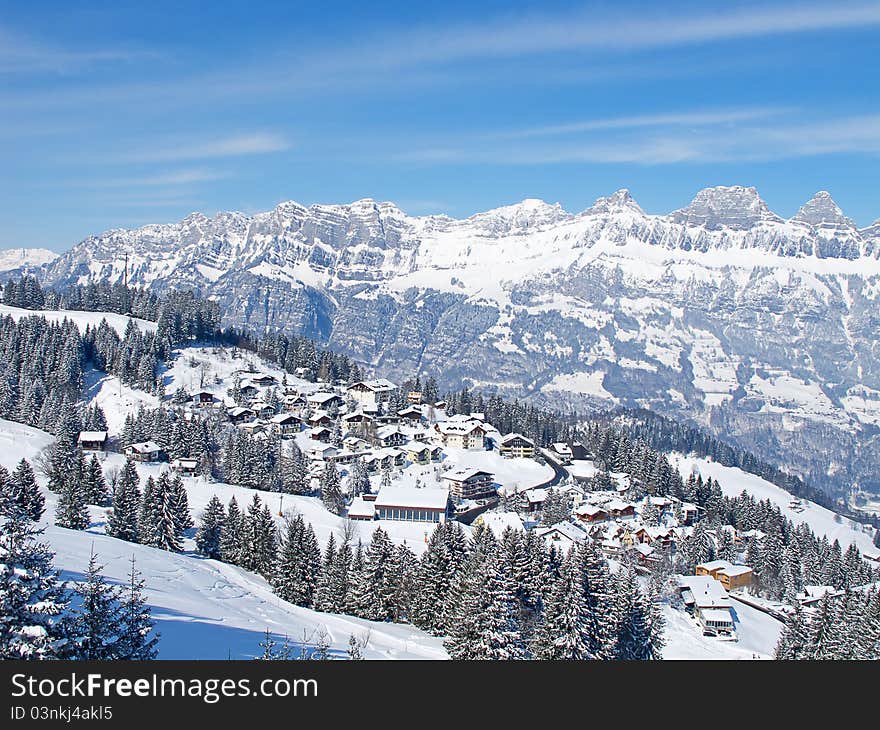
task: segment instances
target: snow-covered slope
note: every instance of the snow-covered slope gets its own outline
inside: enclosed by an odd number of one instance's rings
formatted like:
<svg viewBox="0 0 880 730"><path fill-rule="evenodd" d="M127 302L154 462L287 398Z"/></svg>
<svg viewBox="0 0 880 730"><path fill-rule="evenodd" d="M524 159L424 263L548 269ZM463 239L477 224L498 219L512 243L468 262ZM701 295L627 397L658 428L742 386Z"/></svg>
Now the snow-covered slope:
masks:
<svg viewBox="0 0 880 730"><path fill-rule="evenodd" d="M669 458L684 477L695 473L718 480L725 496L734 497L745 491L758 500L767 500L779 507L782 513L796 524L807 523L817 536L825 536L831 541L838 540L844 550L854 542L860 551L874 553L872 527L858 523L807 500L799 500L800 509L792 509L793 496L779 487L755 475L747 473L735 467L728 467L707 459L672 454Z"/></svg>
<svg viewBox="0 0 880 730"><path fill-rule="evenodd" d="M316 337L374 367L381 374L431 371L452 387L467 382L556 405L638 405L703 423L771 461L789 464L818 481L880 486L880 443L873 430L880 422L880 224L859 230L823 190L788 221L773 213L753 188L733 186L701 190L690 204L667 215L646 214L625 189L574 214L532 198L460 220L444 216L410 217L394 205L366 199L346 205L302 205L288 201L263 214L190 215L179 223L113 230L88 238L40 271L48 284L121 280L126 253L131 282L155 288L192 287L218 300L227 323L259 329L283 329Z"/></svg>
<svg viewBox="0 0 880 730"><path fill-rule="evenodd" d="M115 313L69 310L31 310L0 304L0 317L9 315L16 321L22 318L35 315L42 316L51 321L60 322L66 319L74 323L83 332L86 326L98 327L103 319L121 336L125 333L129 321L133 321L142 331L155 331L157 324L150 321Z"/></svg>
<svg viewBox="0 0 880 730"><path fill-rule="evenodd" d="M51 525L57 496L45 489L47 508L42 522L47 526L44 538L56 553L55 564L65 580L80 580L93 548L104 566L103 573L111 580L124 583L133 557L146 582L145 593L161 634L160 659L247 659L260 654L259 644L267 628L279 640L289 637L294 646L303 641L315 643L316 631L325 630L332 649L339 654L346 652L350 635L369 638L364 654L369 659L446 659L441 640L408 626L370 622L352 617L321 613L291 605L277 597L263 579L242 569L195 555L192 539L186 540L184 553L176 554L122 541L104 535L105 510L91 506L92 524L88 531L74 531ZM22 457L32 460L53 440L51 436L34 428L0 419L0 464L11 470ZM193 515L197 515L214 492L226 502L234 493L241 504L251 501L254 491L225 485L207 485L194 479L185 479ZM288 497L290 508L296 499L303 516L314 525L320 539L325 542L332 528L341 537L343 521L325 511L318 500ZM104 463L105 471L121 465L123 458L112 454ZM158 474L159 466L138 465L142 479L149 473ZM421 530L409 536L414 543L421 539ZM369 541L369 530L363 529L363 537ZM401 542L401 535L392 533Z"/></svg>
<svg viewBox="0 0 880 730"><path fill-rule="evenodd" d="M11 249L0 250L0 272L10 271L17 269L28 269L48 263L58 258L58 254L50 250L39 248L15 248Z"/></svg>

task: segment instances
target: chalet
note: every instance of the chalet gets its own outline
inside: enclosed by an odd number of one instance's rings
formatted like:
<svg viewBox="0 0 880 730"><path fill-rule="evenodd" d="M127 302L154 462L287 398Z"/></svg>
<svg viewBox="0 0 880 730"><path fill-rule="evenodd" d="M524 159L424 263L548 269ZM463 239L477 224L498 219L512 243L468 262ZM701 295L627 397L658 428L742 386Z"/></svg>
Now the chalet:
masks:
<svg viewBox="0 0 880 730"><path fill-rule="evenodd" d="M409 391L407 394L407 399L408 403L413 404L420 404L422 401L423 393L420 391Z"/></svg>
<svg viewBox="0 0 880 730"><path fill-rule="evenodd" d="M338 455L338 449L332 445L319 443L305 448L304 453L307 458L313 461L323 461L328 462L333 460Z"/></svg>
<svg viewBox="0 0 880 730"><path fill-rule="evenodd" d="M561 442L556 442L551 445L550 450L556 458L564 463L572 461L573 456L572 449L567 443Z"/></svg>
<svg viewBox="0 0 880 730"><path fill-rule="evenodd" d="M710 576L716 580L728 591L747 587L751 584L753 572L752 568L744 565L736 565L724 560L717 560L696 565L694 571L696 576Z"/></svg>
<svg viewBox="0 0 880 730"><path fill-rule="evenodd" d="M601 523L609 520L610 516L608 512L600 506L592 504L583 504L574 509L574 514L578 521L588 525Z"/></svg>
<svg viewBox="0 0 880 730"><path fill-rule="evenodd" d="M440 461L443 455L443 451L442 447L436 445L431 447L430 455L431 461Z"/></svg>
<svg viewBox="0 0 880 730"><path fill-rule="evenodd" d="M307 423L311 427L328 427L333 424L333 420L325 411L319 410L309 415Z"/></svg>
<svg viewBox="0 0 880 730"><path fill-rule="evenodd" d="M605 508L611 518L616 519L632 519L635 515L635 506L634 504L617 499L612 499L604 505Z"/></svg>
<svg viewBox="0 0 880 730"><path fill-rule="evenodd" d="M804 607L813 607L819 604L820 601L827 596L831 600L840 598L846 595L846 591L841 589L836 589L832 586L827 586L805 585L802 591L796 594L796 600L798 604Z"/></svg>
<svg viewBox="0 0 880 730"><path fill-rule="evenodd" d="M259 419L270 419L275 413L275 409L267 403L263 402L253 402L251 405L251 409Z"/></svg>
<svg viewBox="0 0 880 730"><path fill-rule="evenodd" d="M348 464L353 463L363 457L363 452L352 451L347 449L341 449L333 456L326 460L331 461L336 464Z"/></svg>
<svg viewBox="0 0 880 730"><path fill-rule="evenodd" d="M267 374L263 374L252 378L249 380L255 385L261 387L266 387L277 384L277 379L273 376Z"/></svg>
<svg viewBox="0 0 880 730"><path fill-rule="evenodd" d="M163 447L155 442L151 441L145 441L131 444L125 447L124 452L126 456L140 462L146 463L159 461L161 457Z"/></svg>
<svg viewBox="0 0 880 730"><path fill-rule="evenodd" d="M471 468L458 468L441 475L448 484L452 495L461 499L476 499L495 496L496 492L493 474L482 470Z"/></svg>
<svg viewBox="0 0 880 730"><path fill-rule="evenodd" d="M102 453L106 451L108 436L107 431L81 431L78 437L78 444L83 453Z"/></svg>
<svg viewBox="0 0 880 730"><path fill-rule="evenodd" d="M708 575L700 576L685 576L680 579L679 589L687 610L695 617L702 627L704 635L717 635L734 636L734 620L731 611L731 600L727 592L719 581Z"/></svg>
<svg viewBox="0 0 880 730"><path fill-rule="evenodd" d="M700 508L694 504L686 502L681 502L678 507L681 515L680 522L684 525L692 525L698 520Z"/></svg>
<svg viewBox="0 0 880 730"><path fill-rule="evenodd" d="M505 436L500 440L499 447L499 452L502 456L510 458L533 458L535 454L535 442L520 434L513 433Z"/></svg>
<svg viewBox="0 0 880 730"><path fill-rule="evenodd" d="M284 436L296 433L300 430L301 420L289 413L280 413L269 419L270 427L274 433Z"/></svg>
<svg viewBox="0 0 880 730"><path fill-rule="evenodd" d="M521 507L528 512L534 512L538 511L542 508L547 496L548 489L544 488L531 488L520 493L521 497Z"/></svg>
<svg viewBox="0 0 880 730"><path fill-rule="evenodd" d="M376 440L377 444L383 447L392 447L401 446L409 440L408 436L395 426L387 426L378 429L376 433Z"/></svg>
<svg viewBox="0 0 880 730"><path fill-rule="evenodd" d="M352 427L373 422L373 417L360 410L358 410L342 416L342 420L348 427Z"/></svg>
<svg viewBox="0 0 880 730"><path fill-rule="evenodd" d="M654 547L648 544L642 543L637 543L628 549L628 551L635 556L637 561L643 565L652 565L659 562L659 558Z"/></svg>
<svg viewBox="0 0 880 730"><path fill-rule="evenodd" d="M256 414L251 409L239 406L230 409L227 411L227 415L230 421L235 425L237 425L254 419Z"/></svg>
<svg viewBox="0 0 880 730"><path fill-rule="evenodd" d="M173 470L181 474L191 476L197 473L199 464L198 460L193 458L177 458L172 461L171 466Z"/></svg>
<svg viewBox="0 0 880 730"><path fill-rule="evenodd" d="M254 398L259 394L259 390L253 383L247 382L239 385L239 391L242 397L247 399Z"/></svg>
<svg viewBox="0 0 880 730"><path fill-rule="evenodd" d="M376 516L381 520L395 520L438 523L445 522L447 514L449 498L449 493L446 489L401 487L386 486L381 488L374 503Z"/></svg>
<svg viewBox="0 0 880 730"><path fill-rule="evenodd" d="M343 440L343 446L347 449L354 452L363 452L370 449L370 443L354 434L348 434Z"/></svg>
<svg viewBox="0 0 880 730"><path fill-rule="evenodd" d="M375 379L373 380L357 382L348 387L346 391L349 397L366 409L373 410L378 410L379 406L389 401L392 393L397 387L394 383L386 379Z"/></svg>
<svg viewBox="0 0 880 730"><path fill-rule="evenodd" d="M315 392L307 396L307 401L310 406L327 411L341 408L344 403L344 399L336 393L324 392Z"/></svg>
<svg viewBox="0 0 880 730"><path fill-rule="evenodd" d="M307 403L306 399L302 396L298 394L288 394L283 397L282 401L285 411L294 412L301 410Z"/></svg>
<svg viewBox="0 0 880 730"><path fill-rule="evenodd" d="M469 450L485 450L485 439L487 432L485 425L478 420L457 416L435 425L435 429L441 439L444 446Z"/></svg>
<svg viewBox="0 0 880 730"><path fill-rule="evenodd" d="M192 402L195 407L208 407L214 404L214 396L212 393L205 391L198 391L192 395Z"/></svg>
<svg viewBox="0 0 880 730"><path fill-rule="evenodd" d="M431 462L431 447L426 444L413 441L403 446L402 449L407 458L414 464L425 464Z"/></svg>
<svg viewBox="0 0 880 730"><path fill-rule="evenodd" d="M401 419L414 423L419 423L422 419L422 412L420 408L413 406L409 406L409 407L399 410L397 414Z"/></svg>
<svg viewBox="0 0 880 730"><path fill-rule="evenodd" d="M347 513L347 517L352 520L365 521L371 521L375 520L376 514L375 505L374 501L368 501L360 496L354 498L348 508Z"/></svg>
<svg viewBox="0 0 880 730"><path fill-rule="evenodd" d="M375 450L371 453L364 456L362 460L369 470L381 469L379 470L389 469L395 466L403 466L405 459L404 453L398 449L389 447Z"/></svg>
<svg viewBox="0 0 880 730"><path fill-rule="evenodd" d="M250 421L239 424L240 429L245 432L252 435L264 432L266 427L264 423L258 420L252 420Z"/></svg>
<svg viewBox="0 0 880 730"><path fill-rule="evenodd" d="M448 404L445 400L439 400L434 402L433 406L438 409L445 410Z"/></svg>
<svg viewBox="0 0 880 730"><path fill-rule="evenodd" d="M329 442L332 435L331 430L323 426L312 428L308 432L308 437L313 440L324 442Z"/></svg>
<svg viewBox="0 0 880 730"><path fill-rule="evenodd" d="M584 541L587 537L586 532L574 524L569 522L560 522L548 527L542 527L536 528L536 534L540 537L544 539L545 543L548 548L553 547L558 552L566 553L573 546Z"/></svg>

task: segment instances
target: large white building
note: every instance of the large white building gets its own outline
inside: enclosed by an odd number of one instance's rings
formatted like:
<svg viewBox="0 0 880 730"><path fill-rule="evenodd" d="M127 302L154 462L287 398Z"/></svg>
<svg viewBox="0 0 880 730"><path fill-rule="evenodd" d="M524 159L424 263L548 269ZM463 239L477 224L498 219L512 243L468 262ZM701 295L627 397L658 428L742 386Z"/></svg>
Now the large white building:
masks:
<svg viewBox="0 0 880 730"><path fill-rule="evenodd" d="M374 504L377 519L423 522L445 522L447 513L449 498L449 492L445 489L384 486L380 490Z"/></svg>
<svg viewBox="0 0 880 730"><path fill-rule="evenodd" d="M457 415L434 425L436 430L445 446L469 450L485 450L485 441L487 429L484 423L471 417Z"/></svg>
<svg viewBox="0 0 880 730"><path fill-rule="evenodd" d="M366 381L360 381L353 384L347 388L347 393L353 400L361 405L365 410L378 410L379 406L387 402L390 398L391 394L397 387L393 382L383 378Z"/></svg>

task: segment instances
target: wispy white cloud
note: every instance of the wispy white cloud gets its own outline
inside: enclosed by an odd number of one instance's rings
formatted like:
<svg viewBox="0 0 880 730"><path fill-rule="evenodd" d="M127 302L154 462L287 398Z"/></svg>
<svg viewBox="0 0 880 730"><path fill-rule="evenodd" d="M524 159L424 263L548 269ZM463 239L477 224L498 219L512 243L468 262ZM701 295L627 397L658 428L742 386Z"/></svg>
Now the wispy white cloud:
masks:
<svg viewBox="0 0 880 730"><path fill-rule="evenodd" d="M708 123L696 128L639 130L638 134L606 135L605 130L627 129L613 124L576 130L587 134L561 142L548 142L539 135L527 135L515 140L498 137L492 143L490 134L479 144L469 137L458 144L419 144L411 150L392 154L393 159L402 162L442 164L460 164L479 163L505 165L536 165L590 163L614 163L652 165L691 163L762 162L845 153L880 155L880 114L864 114L819 121L804 121L791 117L769 124L757 117L752 118L756 123L730 124Z"/></svg>
<svg viewBox="0 0 880 730"><path fill-rule="evenodd" d="M158 146L120 155L119 162L156 162L179 161L235 157L284 151L290 149L291 143L283 136L272 133L254 132L208 141L181 140L173 143L163 143Z"/></svg>
<svg viewBox="0 0 880 730"><path fill-rule="evenodd" d="M218 180L227 177L225 173L213 170L193 169L186 169L148 175L105 179L93 183L91 187L174 187Z"/></svg>
<svg viewBox="0 0 880 730"><path fill-rule="evenodd" d="M725 125L775 116L791 111L790 107L763 107L740 109L699 111L636 115L579 121L569 123L489 133L496 138L520 139L607 130L620 130L653 127L698 127L710 125Z"/></svg>
<svg viewBox="0 0 880 730"><path fill-rule="evenodd" d="M687 7L639 16L597 17L595 12L511 17L479 24L420 29L373 41L325 56L322 67L329 72L351 65L394 68L425 63L447 63L477 59L515 57L563 51L655 49L740 39L880 26L880 3L842 3L805 5L787 4L770 7L763 5L742 6L708 12Z"/></svg>
<svg viewBox="0 0 880 730"><path fill-rule="evenodd" d="M65 74L90 68L97 65L132 61L140 59L159 57L155 51L129 47L90 47L79 49L66 48L40 40L30 35L6 27L0 26L0 73L8 74L17 73L56 73Z"/></svg>

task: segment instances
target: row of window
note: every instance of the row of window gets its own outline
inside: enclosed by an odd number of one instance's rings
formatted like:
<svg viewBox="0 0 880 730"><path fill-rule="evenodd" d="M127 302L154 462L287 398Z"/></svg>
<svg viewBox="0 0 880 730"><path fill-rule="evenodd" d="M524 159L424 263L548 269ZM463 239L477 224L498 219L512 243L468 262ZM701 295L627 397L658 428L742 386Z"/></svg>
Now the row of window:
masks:
<svg viewBox="0 0 880 730"><path fill-rule="evenodd" d="M389 508L378 508L377 512L379 519L424 522L439 522L441 518L441 513L437 511L409 509Z"/></svg>

